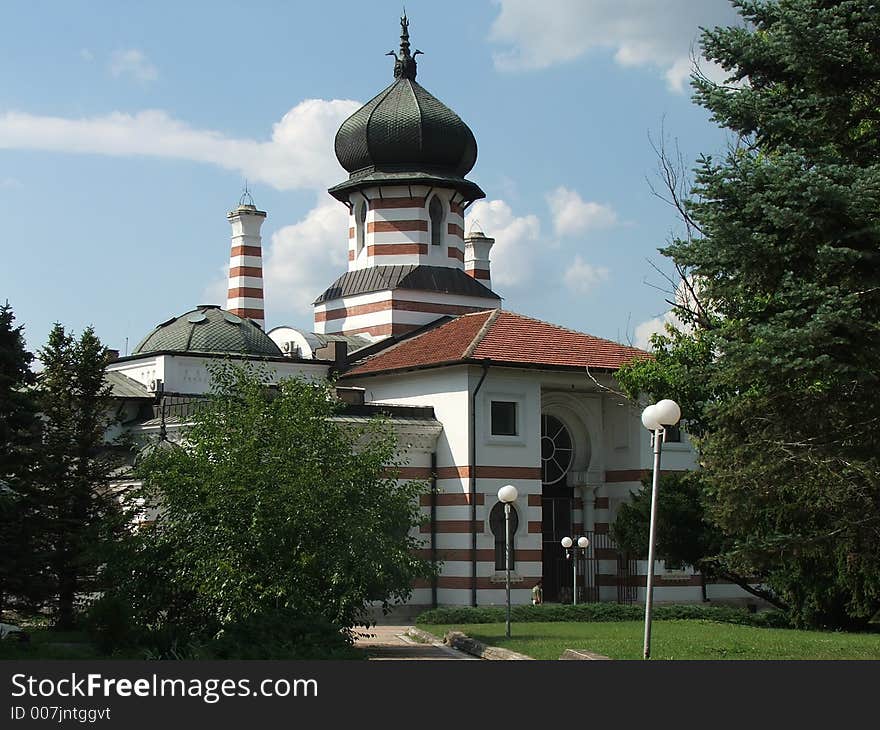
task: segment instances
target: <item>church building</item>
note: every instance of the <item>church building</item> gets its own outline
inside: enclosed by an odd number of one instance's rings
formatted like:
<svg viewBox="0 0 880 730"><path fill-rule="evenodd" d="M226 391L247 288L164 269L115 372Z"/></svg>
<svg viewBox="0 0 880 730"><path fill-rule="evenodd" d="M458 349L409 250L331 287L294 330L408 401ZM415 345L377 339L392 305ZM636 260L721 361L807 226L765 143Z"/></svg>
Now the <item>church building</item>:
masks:
<svg viewBox="0 0 880 730"><path fill-rule="evenodd" d="M201 305L157 325L130 354L109 364L107 377L135 436L172 438L186 420L188 401L211 390L208 364L220 357L260 363L271 378L339 376L339 396L350 405L340 418L356 421L378 412L388 414L407 456L399 478L425 480L432 487L419 501L428 520L420 529L424 556L442 565L436 580L414 587L410 606L502 604L505 600L504 519L497 492L510 483L520 494L513 508L513 602L530 603L533 586L540 580L546 601L570 600L576 584L578 601L644 601L646 565L619 552L608 532L616 513L652 467L649 434L640 423L640 410L617 394L613 374L624 362L649 355L643 351L506 310L491 277L492 231L466 230L465 212L485 192L467 176L477 160L477 141L465 121L417 82L416 53L410 51L408 20L403 17L391 84L340 125L335 142L336 157L349 176L328 191L349 211L348 231L339 230L339 245L348 247L348 267L331 283L316 282L313 332L265 322L265 296L284 298L285 292L263 290L261 227L267 216L247 193L227 217L232 227L228 296L225 306ZM716 600L744 595L734 586L715 583L705 588L691 570L658 562L655 601L700 601L704 592ZM672 429L664 449L663 470L695 469L695 455L685 436ZM587 536L591 543L575 577L560 540Z"/></svg>

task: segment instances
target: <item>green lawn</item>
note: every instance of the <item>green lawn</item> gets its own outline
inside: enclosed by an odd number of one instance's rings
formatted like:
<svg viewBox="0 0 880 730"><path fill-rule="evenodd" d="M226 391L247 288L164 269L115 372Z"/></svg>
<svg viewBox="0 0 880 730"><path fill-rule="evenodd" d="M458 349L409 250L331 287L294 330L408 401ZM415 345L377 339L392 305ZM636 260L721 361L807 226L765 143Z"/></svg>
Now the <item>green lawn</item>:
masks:
<svg viewBox="0 0 880 730"><path fill-rule="evenodd" d="M880 634L825 632L762 628L698 620L655 621L652 625L652 659L764 659L769 660L800 659L880 659ZM420 624L421 628L441 637L451 630L458 630L486 644L503 647L540 659L558 659L566 648L587 650L616 659L641 659L644 627L641 621L615 622L543 622L512 624L511 639L505 639L504 623L446 625Z"/></svg>

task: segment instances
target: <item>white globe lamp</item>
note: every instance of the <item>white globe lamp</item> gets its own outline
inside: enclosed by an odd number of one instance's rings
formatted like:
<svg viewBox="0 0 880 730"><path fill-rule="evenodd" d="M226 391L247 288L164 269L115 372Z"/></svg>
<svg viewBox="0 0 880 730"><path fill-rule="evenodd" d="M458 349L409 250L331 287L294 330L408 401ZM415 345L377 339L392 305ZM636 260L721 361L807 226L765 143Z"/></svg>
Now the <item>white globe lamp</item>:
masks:
<svg viewBox="0 0 880 730"><path fill-rule="evenodd" d="M644 427L650 431L655 431L660 430L662 426L658 418L656 403L655 405L650 405L645 408L642 413L641 419Z"/></svg>
<svg viewBox="0 0 880 730"><path fill-rule="evenodd" d="M681 410L679 406L675 401L668 399L664 399L654 405L653 417L663 426L671 426L677 424L681 417Z"/></svg>
<svg viewBox="0 0 880 730"><path fill-rule="evenodd" d="M497 495L499 500L500 501L506 504L516 502L518 495L518 490L512 485L508 484L500 488Z"/></svg>

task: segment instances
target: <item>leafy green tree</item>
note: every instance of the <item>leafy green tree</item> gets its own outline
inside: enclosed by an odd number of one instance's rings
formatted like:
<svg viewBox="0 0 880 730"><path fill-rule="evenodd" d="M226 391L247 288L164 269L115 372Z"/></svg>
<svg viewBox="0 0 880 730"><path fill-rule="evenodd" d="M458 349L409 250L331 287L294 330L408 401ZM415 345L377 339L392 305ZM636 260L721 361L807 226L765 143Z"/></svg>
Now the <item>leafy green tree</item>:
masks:
<svg viewBox="0 0 880 730"><path fill-rule="evenodd" d="M349 635L354 626L368 622L368 603L406 599L416 578L428 576L427 565L414 555L419 542L410 533L419 521L417 496L425 487L418 482L399 483L387 468L395 464L398 445L387 423L377 419L364 426L336 421L340 405L328 383L288 379L269 389L257 373L229 366L214 370L214 393L197 411L182 437L183 446L162 442L150 446L136 473L144 480L140 504L161 505L153 525L135 531L116 565L116 596L132 607L135 621L148 629L169 632L180 642L203 641L233 628L274 621L279 613L316 626L330 624Z"/></svg>
<svg viewBox="0 0 880 730"><path fill-rule="evenodd" d="M694 78L695 98L736 141L722 158L700 158L690 195L676 201L691 234L674 240L663 250L690 282L698 282L699 307L678 306L682 331L655 338L656 362L632 365L621 374L627 390L682 398L687 421L696 425L709 519L730 539L724 559L742 573L763 576L801 623L837 626L863 623L880 608L880 256L880 6L867 0L781 0L774 2L748 0L734 3L746 22L741 26L704 31L702 51L731 75L728 83L720 86L699 75Z"/></svg>
<svg viewBox="0 0 880 730"><path fill-rule="evenodd" d="M45 561L52 589L56 626L65 630L75 624L76 601L79 594L95 590L98 571L106 556L105 551L120 529L121 513L118 500L110 488L111 475L121 462L105 438L114 420L109 387L104 380L107 351L90 327L77 340L57 323L50 334L46 346L38 353L44 368L38 378L38 400L42 423L42 441L35 474L37 522L40 532L36 550Z"/></svg>
<svg viewBox="0 0 880 730"><path fill-rule="evenodd" d="M31 537L31 508L29 476L32 468L36 438L36 411L32 389L36 377L30 366L34 356L26 348L22 326L14 326L15 316L8 302L0 307L0 614L3 609L8 595L13 594L20 597L32 597L38 567L35 563Z"/></svg>

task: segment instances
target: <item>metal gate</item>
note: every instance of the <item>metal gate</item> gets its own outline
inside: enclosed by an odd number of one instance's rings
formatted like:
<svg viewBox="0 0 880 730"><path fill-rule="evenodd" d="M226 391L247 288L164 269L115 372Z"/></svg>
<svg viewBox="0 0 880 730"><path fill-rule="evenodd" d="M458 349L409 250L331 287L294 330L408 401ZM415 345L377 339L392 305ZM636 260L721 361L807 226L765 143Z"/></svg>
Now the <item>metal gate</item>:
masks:
<svg viewBox="0 0 880 730"><path fill-rule="evenodd" d="M600 591L601 585L616 586L617 603L631 604L635 602L637 595L636 575L637 571L636 560L620 549L608 533L604 532L585 531L585 535L590 541L585 557L579 560L578 579L578 601L590 603L601 601ZM614 571L610 573L602 571L603 563L607 570Z"/></svg>

